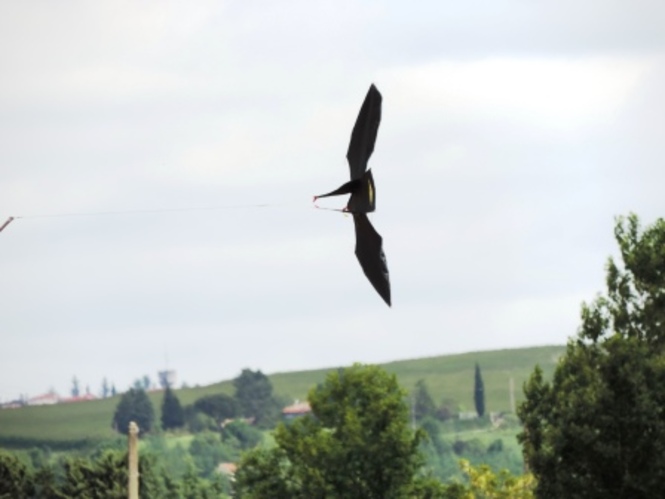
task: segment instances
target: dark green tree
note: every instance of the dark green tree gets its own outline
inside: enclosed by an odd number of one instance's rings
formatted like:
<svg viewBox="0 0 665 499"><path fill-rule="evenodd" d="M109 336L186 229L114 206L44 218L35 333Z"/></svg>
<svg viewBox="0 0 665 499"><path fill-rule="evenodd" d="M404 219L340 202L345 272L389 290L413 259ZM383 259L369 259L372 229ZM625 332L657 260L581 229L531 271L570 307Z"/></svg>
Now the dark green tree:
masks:
<svg viewBox="0 0 665 499"><path fill-rule="evenodd" d="M109 450L103 453L95 460L88 459L80 457L70 458L64 463L65 473L64 482L61 489L65 497L74 497L119 499L127 497L127 480L126 459L121 452Z"/></svg>
<svg viewBox="0 0 665 499"><path fill-rule="evenodd" d="M376 366L357 365L331 372L322 385L311 390L308 397L313 414L299 418L288 425L280 424L275 433L276 447L271 449L256 449L245 454L236 473L236 492L240 498L261 498L284 497L300 498L323 497L353 499L393 498L406 497L414 485L414 477L422 462L418 448L422 433L411 431L409 424L409 410L405 401L405 393L399 386L395 376Z"/></svg>
<svg viewBox="0 0 665 499"><path fill-rule="evenodd" d="M184 412L179 400L168 385L165 390L161 410L161 418L162 428L165 430L180 428L184 425Z"/></svg>
<svg viewBox="0 0 665 499"><path fill-rule="evenodd" d="M113 427L121 433L128 434L129 423L132 421L136 422L142 435L151 431L154 420L154 409L152 403L144 390L132 388L123 394L116 408L113 418Z"/></svg>
<svg viewBox="0 0 665 499"><path fill-rule="evenodd" d="M202 412L197 410L193 404L183 407L186 427L190 433L197 433L208 430L213 431L219 431L221 425L215 419Z"/></svg>
<svg viewBox="0 0 665 499"><path fill-rule="evenodd" d="M526 398L517 411L525 430L519 435L526 462L538 480L536 492L539 497L581 497L590 498L629 497L633 498L662 497L665 477L665 222L662 218L645 230L641 230L637 216L631 214L627 219L619 217L614 231L622 261L620 265L610 258L606 268L607 292L590 304L583 303L581 313L582 324L576 337L569 340L565 354L557 365L551 383L544 380L542 371L538 366L524 388Z"/></svg>
<svg viewBox="0 0 665 499"><path fill-rule="evenodd" d="M427 417L433 416L436 410L435 404L428 390L425 380L421 379L416 382L414 393L412 394L413 400L413 406L414 416L416 420L420 421Z"/></svg>
<svg viewBox="0 0 665 499"><path fill-rule="evenodd" d="M60 492L55 470L54 467L48 464L44 464L37 468L34 474L34 481L35 493L34 497L41 499L64 499L64 496Z"/></svg>
<svg viewBox="0 0 665 499"><path fill-rule="evenodd" d="M224 394L216 394L202 397L196 400L194 404L194 409L214 419L218 425L226 419L234 418L240 414L240 408L238 402L231 396Z"/></svg>
<svg viewBox="0 0 665 499"><path fill-rule="evenodd" d="M234 489L237 499L259 499L282 498L300 499L305 497L292 478L293 472L286 451L280 447L269 449L258 448L244 454L241 459L239 468L236 474L236 480ZM324 495L318 497L333 497Z"/></svg>
<svg viewBox="0 0 665 499"><path fill-rule="evenodd" d="M28 467L14 455L1 449L0 450L0 498L15 499L22 499L31 497L34 492L33 479L32 475Z"/></svg>
<svg viewBox="0 0 665 499"><path fill-rule="evenodd" d="M474 389L474 398L475 408L477 413L479 417L483 417L485 413L485 396L484 385L480 368L477 362L475 366Z"/></svg>
<svg viewBox="0 0 665 499"><path fill-rule="evenodd" d="M179 486L179 497L190 499L219 499L225 487L221 476L216 476L210 481L199 477L199 471L191 459L186 459L186 469Z"/></svg>
<svg viewBox="0 0 665 499"><path fill-rule="evenodd" d="M279 415L280 408L273 396L273 387L268 377L260 371L253 371L244 368L240 375L232 381L236 390L234 396L240 407L240 411L243 416L256 418L256 423L261 426L265 427L276 421Z"/></svg>
<svg viewBox="0 0 665 499"><path fill-rule="evenodd" d="M435 417L441 421L446 421L454 417L458 412L458 403L456 400L449 398L444 398L440 404L437 408L435 412Z"/></svg>
<svg viewBox="0 0 665 499"><path fill-rule="evenodd" d="M97 499L123 499L127 497L127 452L115 450L107 450L92 458L73 457L66 460L64 466L65 472L60 497L69 497ZM165 497L167 492L164 473L159 469L155 456L142 451L139 455L139 496L147 498L158 498Z"/></svg>
<svg viewBox="0 0 665 499"><path fill-rule="evenodd" d="M234 421L224 426L222 430L222 438L225 443L234 447L245 450L252 448L259 444L263 438L263 434L260 430L253 426L251 426L242 421Z"/></svg>

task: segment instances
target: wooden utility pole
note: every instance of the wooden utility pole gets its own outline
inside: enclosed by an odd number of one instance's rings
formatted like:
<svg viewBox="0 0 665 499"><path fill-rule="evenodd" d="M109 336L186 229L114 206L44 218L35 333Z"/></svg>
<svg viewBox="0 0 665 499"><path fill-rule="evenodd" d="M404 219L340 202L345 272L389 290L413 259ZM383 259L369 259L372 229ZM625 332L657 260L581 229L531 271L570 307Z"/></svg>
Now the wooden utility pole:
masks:
<svg viewBox="0 0 665 499"><path fill-rule="evenodd" d="M129 425L128 442L128 499L139 499L139 482L138 459L138 439L139 427L133 420Z"/></svg>

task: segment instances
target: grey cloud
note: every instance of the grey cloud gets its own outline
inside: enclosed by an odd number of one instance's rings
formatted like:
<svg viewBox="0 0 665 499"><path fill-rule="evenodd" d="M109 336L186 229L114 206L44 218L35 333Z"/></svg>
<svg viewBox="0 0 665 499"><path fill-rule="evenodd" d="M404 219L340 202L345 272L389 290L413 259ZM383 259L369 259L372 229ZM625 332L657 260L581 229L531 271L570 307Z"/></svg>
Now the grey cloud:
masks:
<svg viewBox="0 0 665 499"><path fill-rule="evenodd" d="M648 223L662 213L664 98L662 8L658 2L440 3L315 3L302 1L277 4L250 2L226 4L99 3L58 6L5 3L0 16L0 216L215 207L226 209L109 216L18 219L0 234L0 335L1 399L54 387L64 392L73 373L96 387L105 375L123 387L139 376L163 367L165 350L182 378L193 384L216 381L249 366L267 371L334 366L357 360L368 362L477 349L564 342L577 326L580 301L602 289L604 260L614 251L613 216L635 210ZM614 60L618 63L647 60L649 71L615 103L580 125L564 112L554 124L544 112L523 117L490 91L487 110L449 99L446 73L431 68L456 61L478 62L497 56L513 60ZM378 190L378 211L371 219L384 238L396 305L388 311L366 281L353 255L353 230L350 218L311 209L310 195L333 188L347 178L345 155L350 129L369 82L376 81L384 94L384 119L372 161ZM271 208L231 208L267 202ZM429 86L420 84L418 78L434 78ZM473 84L492 87L491 79Z"/></svg>

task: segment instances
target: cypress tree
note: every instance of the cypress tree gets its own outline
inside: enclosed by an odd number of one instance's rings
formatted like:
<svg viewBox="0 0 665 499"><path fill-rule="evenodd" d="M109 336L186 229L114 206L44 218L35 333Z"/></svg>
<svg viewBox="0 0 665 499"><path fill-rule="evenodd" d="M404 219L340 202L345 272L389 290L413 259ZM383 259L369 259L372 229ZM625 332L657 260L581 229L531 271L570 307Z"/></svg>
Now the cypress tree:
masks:
<svg viewBox="0 0 665 499"><path fill-rule="evenodd" d="M483 417L485 413L485 402L484 385L479 365L476 362L475 369L474 396L474 400L476 411L479 417Z"/></svg>
<svg viewBox="0 0 665 499"><path fill-rule="evenodd" d="M162 405L161 418L162 428L166 430L178 428L184 426L184 413L179 400L168 385L165 390Z"/></svg>

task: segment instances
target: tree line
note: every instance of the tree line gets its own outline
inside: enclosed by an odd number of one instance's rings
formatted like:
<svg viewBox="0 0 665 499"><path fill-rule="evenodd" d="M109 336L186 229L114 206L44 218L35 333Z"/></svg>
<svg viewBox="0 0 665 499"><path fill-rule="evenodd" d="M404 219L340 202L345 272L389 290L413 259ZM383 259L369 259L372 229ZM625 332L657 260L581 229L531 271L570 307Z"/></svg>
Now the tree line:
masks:
<svg viewBox="0 0 665 499"><path fill-rule="evenodd" d="M234 392L233 396L222 393L203 396L190 405L183 407L174 391L168 385L165 389L161 407L161 430L172 430L185 427L193 433L209 430L218 432L225 420L241 417L249 419L259 428L269 428L275 425L280 418L282 403L273 393L273 387L268 377L260 371L254 371L244 368L240 375L233 380ZM121 396L113 416L112 425L118 432L126 434L130 420L136 422L141 430L141 435L152 432L155 422L155 411L152 403L144 390L140 388L131 388Z"/></svg>

